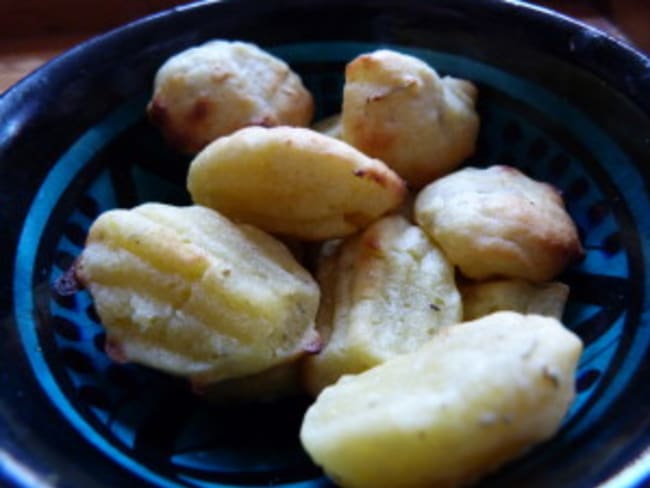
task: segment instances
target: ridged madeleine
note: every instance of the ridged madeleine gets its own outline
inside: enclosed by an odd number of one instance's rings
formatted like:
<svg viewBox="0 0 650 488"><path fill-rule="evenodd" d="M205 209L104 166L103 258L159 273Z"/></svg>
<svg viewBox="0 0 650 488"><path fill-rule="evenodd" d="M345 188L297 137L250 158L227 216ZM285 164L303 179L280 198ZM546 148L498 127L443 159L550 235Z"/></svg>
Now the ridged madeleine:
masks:
<svg viewBox="0 0 650 488"><path fill-rule="evenodd" d="M397 355L413 351L431 338L440 327L460 322L462 315L461 299L455 284L453 269L439 250L418 227L409 224L402 216L390 216L379 220L362 233L343 242L335 253L325 258L320 264L317 277L321 288L322 298L317 319L317 328L325 343L323 350L318 354L305 358L303 375L307 389L314 395L344 374L358 373L383 362Z"/></svg>
<svg viewBox="0 0 650 488"><path fill-rule="evenodd" d="M107 332L107 351L114 360L136 362L174 374L188 377L198 386L229 378L251 375L293 359L308 351L318 350L320 340L313 326L319 299L318 286L284 246L272 237L250 226L237 226L212 210L198 206L182 207L160 204L145 204L129 210L112 210L101 215L92 225L85 248L77 264L76 274L92 295L99 316Z"/></svg>

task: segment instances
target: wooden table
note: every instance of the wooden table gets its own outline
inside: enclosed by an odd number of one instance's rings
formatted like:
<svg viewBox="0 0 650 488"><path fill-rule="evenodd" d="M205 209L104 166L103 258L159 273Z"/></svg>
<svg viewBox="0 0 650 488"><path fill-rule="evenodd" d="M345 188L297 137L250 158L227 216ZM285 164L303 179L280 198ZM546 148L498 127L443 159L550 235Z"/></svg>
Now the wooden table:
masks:
<svg viewBox="0 0 650 488"><path fill-rule="evenodd" d="M88 38L139 17L186 2L177 0L21 0L0 1L0 93L54 56ZM650 0L562 0L535 2L561 11L625 39L650 53Z"/></svg>

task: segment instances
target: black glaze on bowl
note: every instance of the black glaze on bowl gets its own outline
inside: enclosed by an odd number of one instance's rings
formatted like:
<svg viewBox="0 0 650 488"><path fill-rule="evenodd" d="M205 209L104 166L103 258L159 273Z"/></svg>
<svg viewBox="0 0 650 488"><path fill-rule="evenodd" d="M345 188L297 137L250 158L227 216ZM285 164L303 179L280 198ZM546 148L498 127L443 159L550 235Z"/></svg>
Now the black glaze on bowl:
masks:
<svg viewBox="0 0 650 488"><path fill-rule="evenodd" d="M650 60L599 32L542 10L510 2L458 0L428 1L379 1L302 0L266 2L240 0L190 5L144 19L90 41L66 53L13 88L0 99L0 210L5 236L0 242L2 259L0 287L0 480L9 485L96 487L141 486L148 484L127 466L110 459L67 423L35 378L18 332L13 300L14 265L21 228L32 201L51 167L85 131L119 106L150 91L153 74L165 58L187 47L214 37L249 40L266 47L305 42L353 41L396 45L446 52L488 64L545 88L597 123L636 163L647 191L650 173ZM648 352L622 393L586 431L553 451L535 450L545 462L536 464L534 454L486 481L486 485L590 487L618 473L647 447L650 439L650 397ZM194 408L197 400L186 395L183 385L155 373L136 371L133 378L120 369L110 369L111 381L132 392L144 381L161 386L169 413L153 419L138 451L141 463L158 463L157 455L171 440L155 427L173 422L176 415ZM124 134L136 156L155 154L168 163L164 178L183 181L182 157L167 152L155 132L142 121ZM74 256L57 252L57 241L39 242L42 261L34 270L33 283L47 288L53 263L68 263ZM73 342L82 331L63 319L51 320L46 303L39 303L38 336L46 338L53 334ZM129 163L112 160L122 156L119 141L104 151L89 172L111 165L114 180L123 182ZM96 367L73 349L58 351L44 341L45 357L58 358L81 375ZM648 291L643 288L648 268L632 269L634 286L620 289L621 300L639 304ZM92 389L69 389L65 392L84 408L101 407L106 399ZM637 234L630 228L618 237L633 252L642 255L650 236ZM79 241L84 235L55 211L46 229L60 229L73 241ZM89 215L96 214L96 201L71 202L79 192L69 191L55 205L62 208L76 205ZM121 185L119 203L134 204L136 188ZM292 474L297 479L318 479L318 471L308 466ZM515 123L504 130L504 139L517 142L520 130ZM579 282L574 294L594 294L606 292ZM252 476L247 483L263 485L283 480ZM543 143L530 143L531 160L545 151ZM644 319L637 327L648 329L648 310L635 310ZM158 467L162 477L174 478L167 465ZM591 374L578 378L583 386L597 380ZM608 197L617 200L617 192L601 183ZM331 101L320 106L321 114L334 111ZM578 194L582 191L579 183L568 189ZM105 427L98 422L95 428L101 435ZM66 308L69 298L57 297ZM102 336L93 339L101 349ZM228 432L234 443L238 432ZM584 335L598 333L591 327ZM616 238L608 244L616 249Z"/></svg>

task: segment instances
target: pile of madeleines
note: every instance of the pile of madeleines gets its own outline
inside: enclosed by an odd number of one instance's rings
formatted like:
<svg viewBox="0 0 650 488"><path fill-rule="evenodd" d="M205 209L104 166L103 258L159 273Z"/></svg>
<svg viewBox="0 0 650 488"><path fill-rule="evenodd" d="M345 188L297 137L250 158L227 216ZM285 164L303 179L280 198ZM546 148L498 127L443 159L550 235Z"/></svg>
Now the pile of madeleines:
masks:
<svg viewBox="0 0 650 488"><path fill-rule="evenodd" d="M306 451L334 482L345 487L446 487L472 483L556 433L575 395L574 376L583 343L560 323L569 288L554 279L583 252L575 226L557 190L508 166L457 169L474 151L480 123L475 107L478 91L470 81L441 76L422 60L395 51L380 50L358 56L346 65L341 112L310 127L314 110L312 96L287 64L252 44L217 40L186 50L169 59L158 71L147 113L173 149L194 155L186 180L194 205L181 207L156 202L102 213L91 226L85 247L75 266L76 277L90 292L107 336L106 353L116 361L138 363L189 379L196 392L222 401L270 399L304 390L316 398L304 417L300 438Z"/></svg>

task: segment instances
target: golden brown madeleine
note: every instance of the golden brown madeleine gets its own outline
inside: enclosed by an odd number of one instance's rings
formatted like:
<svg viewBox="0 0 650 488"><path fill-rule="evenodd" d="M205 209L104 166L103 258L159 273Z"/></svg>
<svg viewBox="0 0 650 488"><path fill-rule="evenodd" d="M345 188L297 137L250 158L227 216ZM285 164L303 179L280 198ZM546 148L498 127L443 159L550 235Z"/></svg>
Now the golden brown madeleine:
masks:
<svg viewBox="0 0 650 488"><path fill-rule="evenodd" d="M561 320L570 290L566 284L559 282L533 283L519 279L504 279L482 282L465 283L459 286L463 304L463 320L473 320L497 311L513 311L525 314L535 314L547 316Z"/></svg>
<svg viewBox="0 0 650 488"><path fill-rule="evenodd" d="M229 378L250 375L291 360L304 353L319 348L319 338L313 326L319 299L318 286L284 246L272 237L250 226L237 226L212 210L198 206L181 207L159 204L145 204L130 210L115 210L104 213L93 224L77 268L77 275L90 291L100 318L107 332L107 353L116 360L136 362L174 374L188 377L198 386Z"/></svg>
<svg viewBox="0 0 650 488"><path fill-rule="evenodd" d="M574 397L574 377L582 346L580 339L553 318L509 312L499 312L478 320L443 328L435 337L414 352L396 357L359 375L345 376L336 384L325 389L306 413L301 430L301 442L312 458L339 485L348 488L411 488L464 486L475 481L555 434Z"/></svg>
<svg viewBox="0 0 650 488"><path fill-rule="evenodd" d="M373 224L361 234L343 242L337 252L324 259L319 266L318 275L322 298L317 319L317 328L326 346L319 354L305 358L303 375L306 388L314 395L344 374L361 372L394 356L415 350L434 335L441 326L453 324L461 320L462 310L460 298L454 279L453 269L441 253L418 227L410 224L401 216L389 216Z"/></svg>
<svg viewBox="0 0 650 488"><path fill-rule="evenodd" d="M292 236L306 240L322 240L347 235L365 227L385 213L399 206L406 195L405 183L381 161L372 159L345 143L309 129L285 127L268 128L250 127L219 139L204 149L190 164L187 184L194 202L214 209L234 220L251 224L269 232Z"/></svg>
<svg viewBox="0 0 650 488"><path fill-rule="evenodd" d="M159 70L155 79L153 96L147 108L151 121L160 127L170 144L187 153L196 153L217 137L229 134L242 127L253 125L273 126L282 125L308 126L313 115L313 100L300 78L285 62L249 43L216 40L186 50L170 58Z"/></svg>
<svg viewBox="0 0 650 488"><path fill-rule="evenodd" d="M370 156L381 159L405 179L413 188L419 188L458 167L463 160L474 152L479 126L479 118L475 110L477 88L469 82L448 77L442 78L426 63L414 57L389 50L379 50L356 58L346 66L342 114L342 133L343 139Z"/></svg>
<svg viewBox="0 0 650 488"><path fill-rule="evenodd" d="M325 135L338 139L342 139L342 127L341 114L339 113L327 117L318 121L312 125L312 129Z"/></svg>
<svg viewBox="0 0 650 488"><path fill-rule="evenodd" d="M467 277L478 280L500 277L520 278L536 282L549 281L564 270L573 260L582 255L582 249L575 224L567 212L559 192L548 184L533 180L514 168L506 166L493 166L486 169L466 168L435 181L422 190L416 198L415 211L416 220L423 230L437 242L450 260Z"/></svg>

